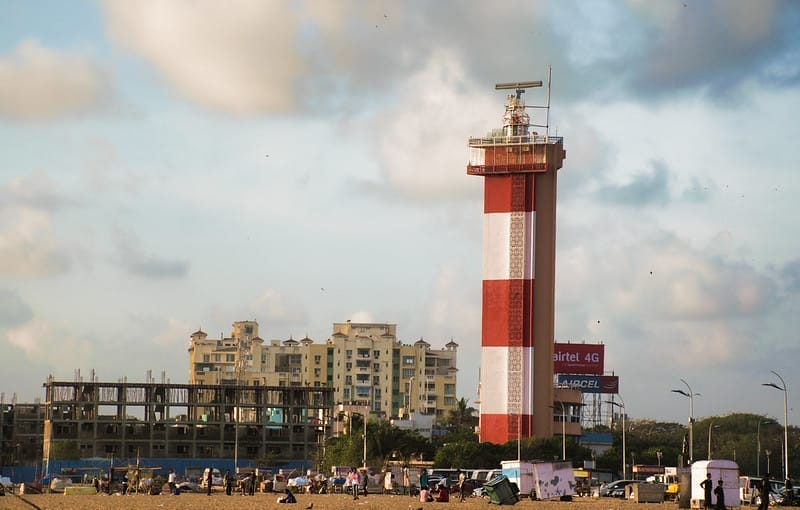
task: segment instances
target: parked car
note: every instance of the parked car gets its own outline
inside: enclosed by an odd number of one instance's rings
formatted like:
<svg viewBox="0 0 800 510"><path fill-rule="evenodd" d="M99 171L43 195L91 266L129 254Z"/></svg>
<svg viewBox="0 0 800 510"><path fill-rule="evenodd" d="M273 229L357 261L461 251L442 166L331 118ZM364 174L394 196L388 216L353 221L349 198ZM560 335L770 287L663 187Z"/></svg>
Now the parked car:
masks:
<svg viewBox="0 0 800 510"><path fill-rule="evenodd" d="M787 500L786 495L786 488L783 486L775 497L776 504L781 505L789 506L790 505L795 505L795 506L800 504L800 487L792 488L792 498L789 500Z"/></svg>
<svg viewBox="0 0 800 510"><path fill-rule="evenodd" d="M222 474L218 468L213 468L212 475L212 486L222 486L223 484ZM207 479L209 468L205 468L202 477L200 485L202 489L207 489Z"/></svg>
<svg viewBox="0 0 800 510"><path fill-rule="evenodd" d="M625 498L625 489L627 485L634 483L639 483L635 480L626 480L617 480L609 483L599 489L599 497L610 497Z"/></svg>

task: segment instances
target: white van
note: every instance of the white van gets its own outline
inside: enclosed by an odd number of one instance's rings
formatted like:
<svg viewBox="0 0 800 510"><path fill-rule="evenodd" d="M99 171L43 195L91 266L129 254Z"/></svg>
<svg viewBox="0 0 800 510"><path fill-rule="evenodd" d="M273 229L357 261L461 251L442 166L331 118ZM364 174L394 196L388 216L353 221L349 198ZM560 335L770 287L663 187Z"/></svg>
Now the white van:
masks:
<svg viewBox="0 0 800 510"><path fill-rule="evenodd" d="M222 486L223 484L222 474L218 468L213 468L212 475L212 486ZM202 475L201 484L201 488L206 489L207 485L208 473L210 468L205 468Z"/></svg>

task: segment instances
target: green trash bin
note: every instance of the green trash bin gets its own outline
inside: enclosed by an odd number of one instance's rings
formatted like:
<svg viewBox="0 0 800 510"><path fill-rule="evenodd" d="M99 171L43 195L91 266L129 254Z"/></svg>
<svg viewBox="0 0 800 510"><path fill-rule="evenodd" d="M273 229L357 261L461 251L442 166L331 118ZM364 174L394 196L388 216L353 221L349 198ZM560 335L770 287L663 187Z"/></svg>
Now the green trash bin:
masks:
<svg viewBox="0 0 800 510"><path fill-rule="evenodd" d="M511 484L507 476L501 475L495 478L483 485L489 499L490 504L504 505L512 505L519 501L517 494L515 493Z"/></svg>

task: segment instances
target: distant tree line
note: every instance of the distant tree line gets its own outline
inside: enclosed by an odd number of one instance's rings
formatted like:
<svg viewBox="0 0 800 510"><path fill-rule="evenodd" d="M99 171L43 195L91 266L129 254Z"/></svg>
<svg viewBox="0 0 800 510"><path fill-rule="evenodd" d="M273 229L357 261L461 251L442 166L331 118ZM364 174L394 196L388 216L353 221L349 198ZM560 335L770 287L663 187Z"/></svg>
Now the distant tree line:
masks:
<svg viewBox="0 0 800 510"><path fill-rule="evenodd" d="M477 410L468 406L468 401L462 398L445 420L446 434L430 439L424 438L414 431L398 429L385 421L369 421L367 429L367 462L370 467L381 468L387 461L432 460L435 467L450 468L499 467L502 460L517 459L518 451L523 460L556 460L562 457L562 436L557 434L547 439L524 439L501 444L480 443L474 429L477 424ZM711 430L711 458L737 461L742 474L766 473L769 451L769 469L775 478L783 477L783 425L765 415L736 413L724 416L698 419L693 424L694 461L708 458L708 437ZM689 461L685 444L688 434L688 425L643 419L627 419L625 433L628 474L633 464L676 466ZM596 458L590 449L583 447L573 438L567 437L564 446L566 457L576 467L583 467L585 460L594 460L597 468L621 475L622 455L622 431L620 421L611 425L594 427L584 432L609 432L612 437L612 447ZM331 466L360 466L364 455L363 433L363 423L360 416L353 416L352 434L329 439L318 457L321 469L327 470ZM795 427L789 426L789 470L792 475L800 474L800 431ZM757 457L761 463L757 469Z"/></svg>

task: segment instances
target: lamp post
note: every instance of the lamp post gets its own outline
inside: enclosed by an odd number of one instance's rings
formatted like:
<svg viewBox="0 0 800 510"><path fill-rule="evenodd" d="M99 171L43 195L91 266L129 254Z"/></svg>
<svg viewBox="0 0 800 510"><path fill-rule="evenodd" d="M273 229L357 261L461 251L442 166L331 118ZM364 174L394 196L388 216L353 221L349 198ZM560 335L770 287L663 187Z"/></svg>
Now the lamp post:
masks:
<svg viewBox="0 0 800 510"><path fill-rule="evenodd" d="M364 421L364 426L363 449L363 466L366 471L367 465L367 418L367 414L363 415Z"/></svg>
<svg viewBox="0 0 800 510"><path fill-rule="evenodd" d="M760 426L763 424L772 424L775 422L771 420L759 420L757 427L757 476L760 476L760 455L761 451L760 432Z"/></svg>
<svg viewBox="0 0 800 510"><path fill-rule="evenodd" d="M406 409L406 413L411 420L411 408L410 408L412 401L412 394L413 388L414 376L410 376L408 384L408 390L406 396L407 402Z"/></svg>
<svg viewBox="0 0 800 510"><path fill-rule="evenodd" d="M233 411L235 440L234 441L234 477L238 477L238 449L239 445L238 432L238 428L239 418L238 407L234 407Z"/></svg>
<svg viewBox="0 0 800 510"><path fill-rule="evenodd" d="M712 460L712 430L718 428L719 428L719 426L713 425L713 421L709 423L708 436L708 451L707 458L708 460Z"/></svg>
<svg viewBox="0 0 800 510"><path fill-rule="evenodd" d="M782 386L779 386L773 382L767 383L762 383L762 385L775 388L783 392L784 396L784 443L783 448L784 452L784 478L789 478L788 461L788 424L787 389L785 381L776 371L770 371L775 375L776 375L781 382Z"/></svg>
<svg viewBox="0 0 800 510"><path fill-rule="evenodd" d="M566 428L565 430L566 417L565 406L563 402L559 402L562 412L561 416L562 428L562 460L566 460L566 451L565 446ZM549 406L555 410L555 406Z"/></svg>
<svg viewBox="0 0 800 510"><path fill-rule="evenodd" d="M626 432L625 417L626 413L624 400L618 395L617 397L622 402L620 403L616 402L612 400L606 402L610 404L621 408L622 422L622 479L627 479L626 460ZM660 461L660 451L659 454L659 463Z"/></svg>
<svg viewBox="0 0 800 510"><path fill-rule="evenodd" d="M766 473L769 474L770 470L770 461L771 451L770 449L766 449L765 451L767 463L767 468Z"/></svg>
<svg viewBox="0 0 800 510"><path fill-rule="evenodd" d="M681 394L689 398L690 406L689 422L688 426L689 430L689 464L693 464L693 424L694 420L693 411L693 397L701 395L698 393L694 393L688 383L684 379L680 379L683 384L687 387L688 391L677 389L670 390L673 392Z"/></svg>

